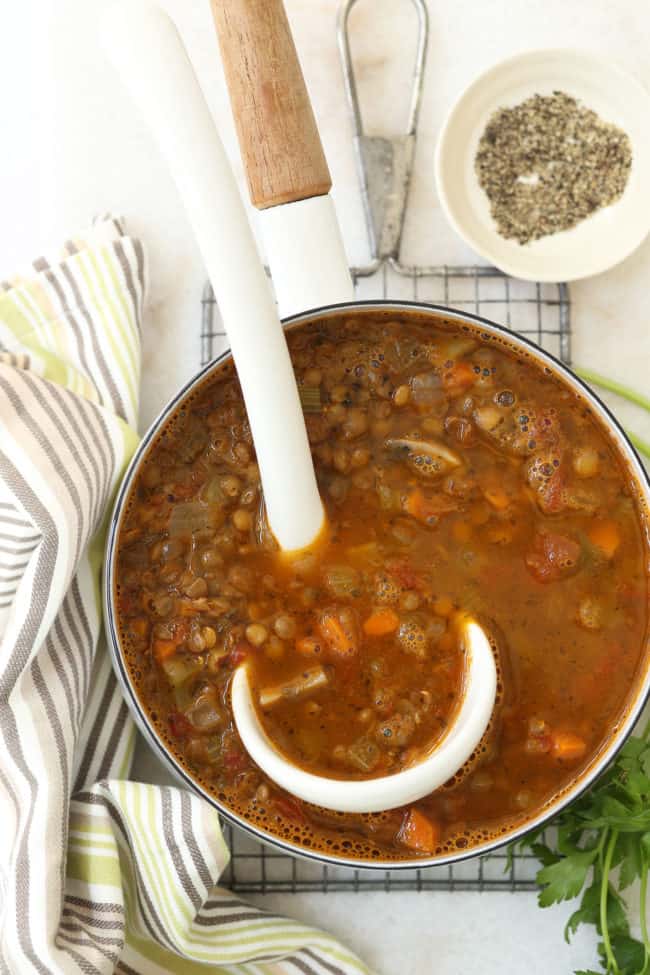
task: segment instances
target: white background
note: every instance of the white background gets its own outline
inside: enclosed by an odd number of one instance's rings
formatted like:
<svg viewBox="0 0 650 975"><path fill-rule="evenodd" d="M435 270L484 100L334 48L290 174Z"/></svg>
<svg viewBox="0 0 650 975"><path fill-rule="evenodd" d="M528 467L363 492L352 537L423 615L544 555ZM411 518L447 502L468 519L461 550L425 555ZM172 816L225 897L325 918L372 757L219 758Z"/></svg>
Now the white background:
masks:
<svg viewBox="0 0 650 975"><path fill-rule="evenodd" d="M0 63L0 278L68 234L84 227L94 214L110 209L127 217L129 230L143 239L149 256L150 290L144 326L142 424L146 426L176 387L195 370L199 359L199 299L205 275L175 191L141 119L137 117L101 51L96 31L105 0L0 0L3 45ZM455 975L462 972L552 975L595 964L593 937L581 933L568 949L561 938L567 907L540 912L532 894L428 894L267 896L262 903L332 929L385 975ZM473 77L502 57L536 46L581 46L616 60L647 85L650 80L650 12L640 0L461 0L443 3L430 0L431 38L414 181L402 255L409 262L471 263L476 258L447 227L437 205L433 178L433 150L437 131L454 98ZM572 286L575 361L647 391L650 338L648 326L648 275L650 246L647 242L618 269ZM334 180L334 194L351 263L364 262L367 249L335 39L336 0L286 0ZM364 92L368 129L385 135L397 130L404 117L414 18L408 0L361 0L353 18L360 83ZM207 0L166 0L186 40L221 133L237 170L241 174ZM650 421L637 411L610 400L629 427L649 438Z"/></svg>

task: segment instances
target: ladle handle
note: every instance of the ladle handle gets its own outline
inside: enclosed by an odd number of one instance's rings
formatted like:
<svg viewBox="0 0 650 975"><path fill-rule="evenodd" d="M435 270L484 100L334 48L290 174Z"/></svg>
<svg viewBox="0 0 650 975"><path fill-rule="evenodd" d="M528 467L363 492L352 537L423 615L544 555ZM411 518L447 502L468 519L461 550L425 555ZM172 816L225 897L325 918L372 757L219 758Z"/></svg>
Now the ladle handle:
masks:
<svg viewBox="0 0 650 975"><path fill-rule="evenodd" d="M243 160L253 205L259 210L283 204L325 195L331 189L331 178L282 0L210 0Z"/></svg>
<svg viewBox="0 0 650 975"><path fill-rule="evenodd" d="M177 29L163 10L154 4L125 0L109 6L103 17L102 32L106 50L152 130L178 188L206 264L235 360L254 440L270 527L284 550L301 549L312 542L322 527L324 514L315 477L300 401L286 342L259 255L227 157Z"/></svg>

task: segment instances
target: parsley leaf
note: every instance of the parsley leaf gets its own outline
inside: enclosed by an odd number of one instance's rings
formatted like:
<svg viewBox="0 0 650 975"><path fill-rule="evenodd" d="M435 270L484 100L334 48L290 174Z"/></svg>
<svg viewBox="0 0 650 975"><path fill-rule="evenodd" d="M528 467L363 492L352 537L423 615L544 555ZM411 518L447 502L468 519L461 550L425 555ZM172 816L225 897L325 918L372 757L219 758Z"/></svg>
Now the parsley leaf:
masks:
<svg viewBox="0 0 650 975"><path fill-rule="evenodd" d="M580 908L571 915L566 925L564 935L568 944L571 938L576 931L580 924L592 924L597 927L599 923L600 887L599 882L595 881L585 890L580 904Z"/></svg>
<svg viewBox="0 0 650 975"><path fill-rule="evenodd" d="M588 872L598 854L597 850L574 852L541 869L537 875L537 881L543 888L539 896L539 905L544 907L560 901L574 898L579 894L586 881Z"/></svg>
<svg viewBox="0 0 650 975"><path fill-rule="evenodd" d="M619 889L623 890L629 886L633 881L641 876L643 868L643 851L638 838L634 833L628 833L621 836L619 843L621 855L619 878Z"/></svg>
<svg viewBox="0 0 650 975"><path fill-rule="evenodd" d="M643 944L637 940L629 936L620 936L612 942L613 953L620 972L625 974L636 975L636 973L645 972L649 969L645 968L644 948ZM598 949L604 965L606 962L603 949Z"/></svg>

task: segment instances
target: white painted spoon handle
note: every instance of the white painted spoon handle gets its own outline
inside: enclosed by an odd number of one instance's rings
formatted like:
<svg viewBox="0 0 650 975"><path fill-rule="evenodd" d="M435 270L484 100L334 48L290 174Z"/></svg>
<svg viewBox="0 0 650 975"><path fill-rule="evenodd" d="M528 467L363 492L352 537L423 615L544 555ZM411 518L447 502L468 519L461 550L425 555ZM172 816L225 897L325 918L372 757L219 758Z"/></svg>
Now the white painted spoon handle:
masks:
<svg viewBox="0 0 650 975"><path fill-rule="evenodd" d="M324 514L316 483L298 392L285 339L257 249L228 160L178 32L169 17L158 7L140 4L139 0L126 0L106 13L102 27L106 50L150 126L177 185L212 282L239 375L257 453L270 526L283 550L299 549L311 543L322 528Z"/></svg>
<svg viewBox="0 0 650 975"><path fill-rule="evenodd" d="M331 179L305 82L282 0L211 0L227 85L252 203L260 212L260 219L267 255L282 316L353 299L353 288L340 232L330 193Z"/></svg>
<svg viewBox="0 0 650 975"><path fill-rule="evenodd" d="M259 221L281 315L287 317L306 310L354 300L354 290L332 197L327 194L264 209L259 212Z"/></svg>

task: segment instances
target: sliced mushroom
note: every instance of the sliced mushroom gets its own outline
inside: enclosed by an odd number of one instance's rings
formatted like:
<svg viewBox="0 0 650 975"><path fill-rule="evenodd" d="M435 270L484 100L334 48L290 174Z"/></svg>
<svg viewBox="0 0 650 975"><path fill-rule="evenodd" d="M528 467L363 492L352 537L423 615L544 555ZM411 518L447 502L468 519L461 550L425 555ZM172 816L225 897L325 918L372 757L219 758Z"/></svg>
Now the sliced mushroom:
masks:
<svg viewBox="0 0 650 975"><path fill-rule="evenodd" d="M385 441L385 448L393 454L406 462L413 472L425 479L435 479L448 473L462 463L460 456L441 442L430 440L424 440L413 438L391 438Z"/></svg>
<svg viewBox="0 0 650 975"><path fill-rule="evenodd" d="M261 689L259 696L260 706L264 709L272 706L283 700L299 698L305 694L316 690L324 686L328 683L327 675L322 667L318 666L303 671L295 677L279 685L271 686Z"/></svg>
<svg viewBox="0 0 650 975"><path fill-rule="evenodd" d="M191 707L185 714L196 731L200 733L211 733L223 724L223 716L217 704L215 687L208 686L195 698Z"/></svg>

